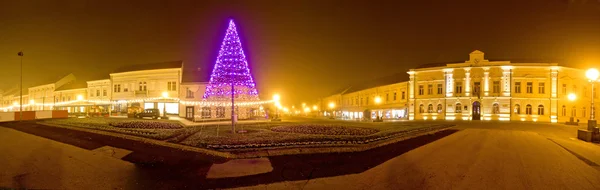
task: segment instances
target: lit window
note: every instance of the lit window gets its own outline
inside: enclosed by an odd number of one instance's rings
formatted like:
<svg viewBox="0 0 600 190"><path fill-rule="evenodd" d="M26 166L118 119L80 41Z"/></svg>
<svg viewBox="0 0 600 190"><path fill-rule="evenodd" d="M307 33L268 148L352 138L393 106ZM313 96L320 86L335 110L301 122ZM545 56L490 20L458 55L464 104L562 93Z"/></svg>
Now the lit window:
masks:
<svg viewBox="0 0 600 190"><path fill-rule="evenodd" d="M520 114L520 105L518 104L517 103L514 107L514 113L516 114Z"/></svg>
<svg viewBox="0 0 600 190"><path fill-rule="evenodd" d="M533 93L533 91L532 82L527 82L526 85L527 85L526 88L526 93Z"/></svg>
<svg viewBox="0 0 600 190"><path fill-rule="evenodd" d="M461 113L462 111L462 105L459 103L457 103L455 107L455 113Z"/></svg>
<svg viewBox="0 0 600 190"><path fill-rule="evenodd" d="M434 85L430 84L428 86L428 95L434 94L433 93L433 86Z"/></svg>
<svg viewBox="0 0 600 190"><path fill-rule="evenodd" d="M562 115L562 116L566 116L567 110L566 111L566 107L564 104L562 107L562 113L561 111Z"/></svg>
<svg viewBox="0 0 600 190"><path fill-rule="evenodd" d="M433 106L434 105L430 104L428 106L428 113L433 113Z"/></svg>
<svg viewBox="0 0 600 190"><path fill-rule="evenodd" d="M538 93L541 94L545 94L545 84L544 82L540 82L538 85Z"/></svg>
<svg viewBox="0 0 600 190"><path fill-rule="evenodd" d="M521 82L515 82L515 90L514 88L515 93L521 93Z"/></svg>
<svg viewBox="0 0 600 190"><path fill-rule="evenodd" d="M527 106L526 104L526 113L527 115L531 115L532 113L532 106L528 104Z"/></svg>
<svg viewBox="0 0 600 190"><path fill-rule="evenodd" d="M420 104L419 109L419 113L424 113L424 105L422 104Z"/></svg>
<svg viewBox="0 0 600 190"><path fill-rule="evenodd" d="M571 112L571 117L576 117L577 116L576 111L576 106L573 106Z"/></svg>
<svg viewBox="0 0 600 190"><path fill-rule="evenodd" d="M437 107L437 111L438 113L442 113L442 104L438 104Z"/></svg>
<svg viewBox="0 0 600 190"><path fill-rule="evenodd" d="M494 114L499 114L500 113L499 104L498 103L494 103L492 109L493 107L492 112Z"/></svg>
<svg viewBox="0 0 600 190"><path fill-rule="evenodd" d="M424 95L424 89L423 85L419 85L419 87L418 91L419 95Z"/></svg>
<svg viewBox="0 0 600 190"><path fill-rule="evenodd" d="M437 84L437 94L442 94L443 92L443 87L442 86L444 85L440 84Z"/></svg>
<svg viewBox="0 0 600 190"><path fill-rule="evenodd" d="M544 115L544 106L543 105L539 105L538 108L538 115Z"/></svg>
<svg viewBox="0 0 600 190"><path fill-rule="evenodd" d="M493 90L492 92L495 93L499 93L500 91L500 81L493 81L493 87L492 91Z"/></svg>
<svg viewBox="0 0 600 190"><path fill-rule="evenodd" d="M462 93L462 82L456 82L455 87L455 93Z"/></svg>

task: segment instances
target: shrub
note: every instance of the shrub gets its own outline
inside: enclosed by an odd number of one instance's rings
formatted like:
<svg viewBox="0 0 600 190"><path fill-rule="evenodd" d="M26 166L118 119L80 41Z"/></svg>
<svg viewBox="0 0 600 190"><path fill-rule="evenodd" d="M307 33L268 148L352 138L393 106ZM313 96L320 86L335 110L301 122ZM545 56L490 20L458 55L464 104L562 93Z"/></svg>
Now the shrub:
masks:
<svg viewBox="0 0 600 190"><path fill-rule="evenodd" d="M271 128L272 131L277 132L299 133L304 134L310 134L333 135L343 135L362 136L369 135L379 132L375 129L362 128L352 127L348 127L337 125L326 125L306 124L303 125L281 126Z"/></svg>
<svg viewBox="0 0 600 190"><path fill-rule="evenodd" d="M183 128L182 126L176 123L159 122L143 121L131 121L127 122L110 122L109 125L118 128L127 128L146 129L179 129Z"/></svg>

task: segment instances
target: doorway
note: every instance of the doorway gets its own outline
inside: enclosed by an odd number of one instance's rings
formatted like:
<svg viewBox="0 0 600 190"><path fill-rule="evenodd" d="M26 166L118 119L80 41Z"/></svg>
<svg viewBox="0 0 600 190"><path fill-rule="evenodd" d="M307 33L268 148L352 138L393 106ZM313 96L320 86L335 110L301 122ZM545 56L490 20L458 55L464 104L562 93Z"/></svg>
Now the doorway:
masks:
<svg viewBox="0 0 600 190"><path fill-rule="evenodd" d="M186 109L186 119L193 121L194 117L194 106L187 106Z"/></svg>
<svg viewBox="0 0 600 190"><path fill-rule="evenodd" d="M476 101L474 103L473 101L472 114L472 120L481 120L481 119L480 116L481 118L480 107L481 107L480 102Z"/></svg>

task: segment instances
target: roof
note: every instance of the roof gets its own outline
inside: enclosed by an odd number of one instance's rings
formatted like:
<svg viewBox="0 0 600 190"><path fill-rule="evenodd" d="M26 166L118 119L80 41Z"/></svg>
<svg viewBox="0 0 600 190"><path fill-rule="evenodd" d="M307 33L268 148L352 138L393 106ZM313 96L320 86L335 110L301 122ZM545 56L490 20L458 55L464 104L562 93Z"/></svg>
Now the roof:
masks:
<svg viewBox="0 0 600 190"><path fill-rule="evenodd" d="M199 64L183 64L182 81L183 83L200 82L208 82L210 78L210 73L212 68L204 68Z"/></svg>
<svg viewBox="0 0 600 190"><path fill-rule="evenodd" d="M406 73L396 73L396 74L385 76L386 77L377 78L373 80L367 81L363 83L355 85L353 85L347 90L343 93L349 93L356 92L362 90L376 87L386 85L397 83L401 82L408 81L408 74Z"/></svg>
<svg viewBox="0 0 600 190"><path fill-rule="evenodd" d="M72 89L87 88L87 82L83 80L75 80L63 85L60 87L55 89L55 91L72 90Z"/></svg>
<svg viewBox="0 0 600 190"><path fill-rule="evenodd" d="M163 62L157 63L141 64L131 65L125 66L117 69L113 72L111 73L118 73L135 71L148 70L163 69L178 68L182 68L183 62L184 61L178 61Z"/></svg>

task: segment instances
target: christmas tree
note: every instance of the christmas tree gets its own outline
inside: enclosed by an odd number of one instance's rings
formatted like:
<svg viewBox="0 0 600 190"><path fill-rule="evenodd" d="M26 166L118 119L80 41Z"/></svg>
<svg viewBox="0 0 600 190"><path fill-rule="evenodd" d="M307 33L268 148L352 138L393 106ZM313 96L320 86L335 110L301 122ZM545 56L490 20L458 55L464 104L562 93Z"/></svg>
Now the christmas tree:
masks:
<svg viewBox="0 0 600 190"><path fill-rule="evenodd" d="M228 28L220 49L215 65L213 69L209 83L206 88L203 98L208 101L224 101L231 100L232 86L233 85L235 100L248 101L259 101L258 92L249 69L247 60L244 53L236 27L232 19L230 20Z"/></svg>

